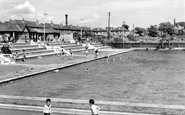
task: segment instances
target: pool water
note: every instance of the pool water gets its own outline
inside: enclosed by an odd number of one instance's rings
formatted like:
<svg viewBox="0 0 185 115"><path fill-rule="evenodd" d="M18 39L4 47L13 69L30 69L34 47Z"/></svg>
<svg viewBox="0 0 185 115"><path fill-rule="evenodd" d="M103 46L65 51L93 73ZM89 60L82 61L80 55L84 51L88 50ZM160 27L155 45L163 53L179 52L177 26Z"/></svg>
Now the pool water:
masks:
<svg viewBox="0 0 185 115"><path fill-rule="evenodd" d="M47 97L73 99L88 99L93 98L97 100L116 101L128 102L164 104L185 105L185 52L181 51L134 51L111 57L107 60L108 59L102 59L95 61L63 69L58 72L50 72L21 80L16 82L4 85L0 87L0 94L7 95L33 96L40 97ZM90 71L85 71L88 69Z"/></svg>

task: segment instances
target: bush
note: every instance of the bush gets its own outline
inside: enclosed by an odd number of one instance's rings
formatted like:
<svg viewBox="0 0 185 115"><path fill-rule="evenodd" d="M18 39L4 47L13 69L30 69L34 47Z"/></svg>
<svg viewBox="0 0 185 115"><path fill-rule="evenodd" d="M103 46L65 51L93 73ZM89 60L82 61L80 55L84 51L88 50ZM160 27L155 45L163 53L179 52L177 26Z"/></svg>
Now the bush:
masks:
<svg viewBox="0 0 185 115"><path fill-rule="evenodd" d="M123 43L123 39L121 38L114 38L114 43Z"/></svg>
<svg viewBox="0 0 185 115"><path fill-rule="evenodd" d="M126 36L128 37L127 38L132 41L137 41L134 35L130 34Z"/></svg>
<svg viewBox="0 0 185 115"><path fill-rule="evenodd" d="M114 43L114 42L111 38L110 40L106 39L101 39L101 41L100 42L104 45L111 44L109 43Z"/></svg>

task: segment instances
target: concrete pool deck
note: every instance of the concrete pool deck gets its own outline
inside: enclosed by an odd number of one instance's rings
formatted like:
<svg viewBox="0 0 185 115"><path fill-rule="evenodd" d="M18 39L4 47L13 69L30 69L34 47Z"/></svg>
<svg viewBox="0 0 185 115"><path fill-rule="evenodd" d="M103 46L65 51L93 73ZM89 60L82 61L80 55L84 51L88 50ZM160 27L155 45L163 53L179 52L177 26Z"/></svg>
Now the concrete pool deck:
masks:
<svg viewBox="0 0 185 115"><path fill-rule="evenodd" d="M52 64L48 65L46 64L42 65L30 64L21 64L17 63L19 64L14 64L14 66L22 66L28 68L26 69L21 71L17 71L11 74L3 75L1 75L0 80L0 84L6 83L17 80L28 77L43 73L50 71L57 70L55 69L60 69L76 65L89 62L103 58L108 55L106 55L106 54L102 54L100 55L96 58L95 59L93 55L91 55L87 58L82 57L82 58L68 60L67 62L59 64ZM101 51L108 52L109 52L108 54L110 56L118 55L119 54L129 52L135 50L133 49L101 49ZM79 56L78 54L77 57ZM10 64L9 66L11 66Z"/></svg>

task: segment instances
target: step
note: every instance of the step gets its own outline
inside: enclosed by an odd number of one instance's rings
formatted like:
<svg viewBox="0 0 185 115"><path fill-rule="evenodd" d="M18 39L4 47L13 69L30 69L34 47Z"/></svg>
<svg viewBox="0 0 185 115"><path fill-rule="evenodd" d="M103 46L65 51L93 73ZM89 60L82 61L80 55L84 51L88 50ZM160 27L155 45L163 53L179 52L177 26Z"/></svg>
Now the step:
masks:
<svg viewBox="0 0 185 115"><path fill-rule="evenodd" d="M11 46L18 45L29 45L31 43L10 43ZM9 44L7 43L0 43L0 46L5 44Z"/></svg>
<svg viewBox="0 0 185 115"><path fill-rule="evenodd" d="M95 47L102 46L104 45L100 44L97 44L95 45L91 45Z"/></svg>
<svg viewBox="0 0 185 115"><path fill-rule="evenodd" d="M56 42L58 43L48 43L48 44L53 46L54 45L58 46L65 45L75 45L75 43L60 43Z"/></svg>
<svg viewBox="0 0 185 115"><path fill-rule="evenodd" d="M26 55L35 54L50 53L55 51L53 50L48 50L44 49L42 50L38 50L29 52L25 52ZM23 56L23 53L20 53L19 55L20 57Z"/></svg>
<svg viewBox="0 0 185 115"><path fill-rule="evenodd" d="M58 54L54 52L49 52L51 53L46 53L34 54L26 55L26 59L31 59L41 57L52 56ZM22 57L20 57L15 60L18 61L22 60Z"/></svg>
<svg viewBox="0 0 185 115"><path fill-rule="evenodd" d="M67 50L72 49L70 50L77 49L86 49L83 47L79 46L77 47L69 47L65 48Z"/></svg>
<svg viewBox="0 0 185 115"><path fill-rule="evenodd" d="M39 45L15 45L10 47L15 48L22 48L35 47L39 47Z"/></svg>
<svg viewBox="0 0 185 115"><path fill-rule="evenodd" d="M65 48L66 47L72 47L83 46L81 45L74 44L71 44L67 45L62 45L60 46Z"/></svg>
<svg viewBox="0 0 185 115"><path fill-rule="evenodd" d="M10 45L10 49L13 48L22 48L35 47L39 47L39 45L32 45L26 44L28 45ZM0 49L1 49L3 45L1 47L0 45Z"/></svg>
<svg viewBox="0 0 185 115"><path fill-rule="evenodd" d="M23 50L25 50L25 52L30 51L32 51L44 49L46 48L33 47L29 48L17 48L9 49L13 52L19 52Z"/></svg>
<svg viewBox="0 0 185 115"><path fill-rule="evenodd" d="M83 49L77 49L71 51L73 52L78 52L85 51L85 48L81 48ZM95 50L93 49L88 49L88 51L91 50Z"/></svg>

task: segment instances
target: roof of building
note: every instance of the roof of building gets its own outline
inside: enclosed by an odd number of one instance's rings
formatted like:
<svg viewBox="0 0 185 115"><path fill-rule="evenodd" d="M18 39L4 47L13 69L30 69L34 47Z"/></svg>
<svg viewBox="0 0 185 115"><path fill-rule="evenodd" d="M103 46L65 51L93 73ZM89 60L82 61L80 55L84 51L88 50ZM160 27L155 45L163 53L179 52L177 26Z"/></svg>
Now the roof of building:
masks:
<svg viewBox="0 0 185 115"><path fill-rule="evenodd" d="M1 23L0 26L0 31L5 32L22 32L22 29L16 24L14 24L6 22L7 23Z"/></svg>
<svg viewBox="0 0 185 115"><path fill-rule="evenodd" d="M22 25L26 25L26 23L28 27L38 27L36 28L42 27L42 25L38 23L33 21L21 20L11 20L10 23L12 23Z"/></svg>
<svg viewBox="0 0 185 115"><path fill-rule="evenodd" d="M93 28L92 31L97 32L106 32L108 30L101 28Z"/></svg>
<svg viewBox="0 0 185 115"><path fill-rule="evenodd" d="M29 28L29 29L31 32L44 33L44 29L42 28ZM51 28L46 28L45 31L45 33L50 34L55 33L59 33L59 32Z"/></svg>

